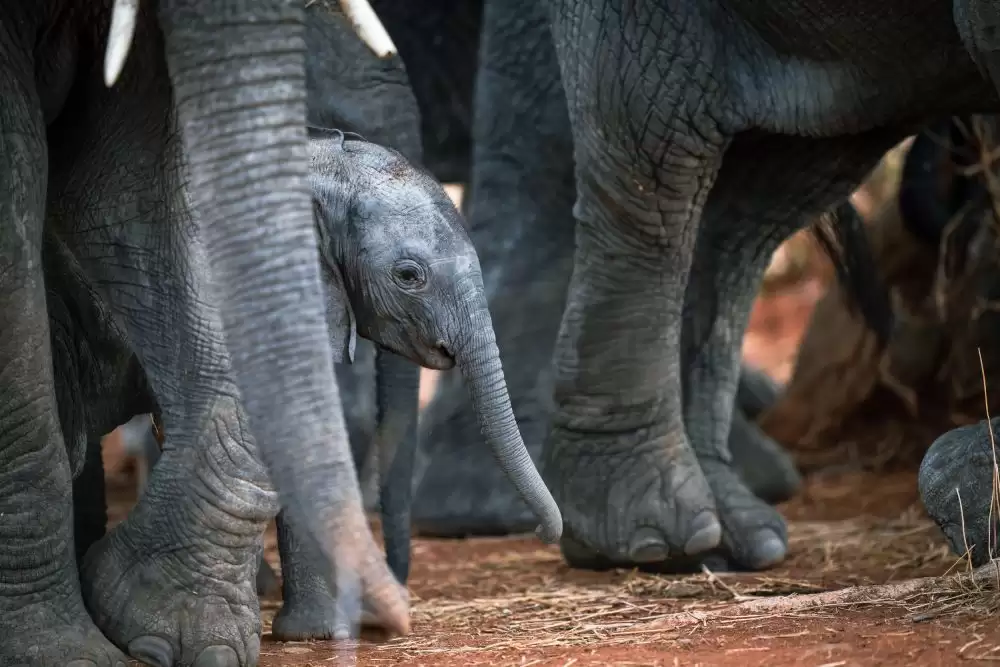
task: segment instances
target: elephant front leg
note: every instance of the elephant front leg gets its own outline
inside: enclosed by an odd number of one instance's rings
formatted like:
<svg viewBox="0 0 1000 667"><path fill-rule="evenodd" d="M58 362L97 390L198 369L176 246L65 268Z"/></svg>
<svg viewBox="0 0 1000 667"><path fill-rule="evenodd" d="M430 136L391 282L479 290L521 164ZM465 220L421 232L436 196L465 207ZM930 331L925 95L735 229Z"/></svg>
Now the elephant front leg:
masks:
<svg viewBox="0 0 1000 667"><path fill-rule="evenodd" d="M630 4L615 0L551 1L550 17L574 135L578 195L574 211L577 221L575 262L556 352L555 413L545 456L545 473L563 512L565 524L564 554L572 565L584 566L651 564L701 555L719 545L722 528L712 493L684 428L681 391L681 323L685 292L702 212L736 123L726 105L725 81L715 75L721 60L704 3Z"/></svg>
<svg viewBox="0 0 1000 667"><path fill-rule="evenodd" d="M0 505L0 665L111 667L124 664L124 656L96 629L82 602L74 556L70 465L61 433L55 397L52 356L41 254L47 180L45 129L33 81L34 64L18 55L30 52L31 44L15 44L16 29L0 31L0 263Z"/></svg>
<svg viewBox="0 0 1000 667"><path fill-rule="evenodd" d="M233 392L219 392L196 442L185 446L172 445L169 427L164 450L151 475L147 489L127 518L87 552L80 570L84 597L96 623L131 655L155 666L192 665L199 667L249 667L258 662L261 629L255 579L262 547L262 531L277 509L277 497L258 458Z"/></svg>
<svg viewBox="0 0 1000 667"><path fill-rule="evenodd" d="M682 417L680 337L684 285L692 247L681 229L670 229L670 245L661 246L638 233L640 223L623 208L615 206L601 184L581 178L576 260L556 353L555 412L545 455L545 476L565 516L564 554L572 566L591 567L649 564L705 552L718 544L721 530L711 491L687 438Z"/></svg>

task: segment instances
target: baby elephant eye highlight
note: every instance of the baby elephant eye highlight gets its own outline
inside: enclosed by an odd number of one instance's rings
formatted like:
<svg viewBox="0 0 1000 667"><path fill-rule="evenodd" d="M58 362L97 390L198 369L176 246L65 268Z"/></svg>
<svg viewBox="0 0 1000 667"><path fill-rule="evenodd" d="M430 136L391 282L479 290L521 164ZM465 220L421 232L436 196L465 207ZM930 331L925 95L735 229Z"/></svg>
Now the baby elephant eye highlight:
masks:
<svg viewBox="0 0 1000 667"><path fill-rule="evenodd" d="M392 274L394 279L401 287L409 289L414 289L423 287L426 282L426 274L423 267L419 264L411 260L400 260L393 265Z"/></svg>

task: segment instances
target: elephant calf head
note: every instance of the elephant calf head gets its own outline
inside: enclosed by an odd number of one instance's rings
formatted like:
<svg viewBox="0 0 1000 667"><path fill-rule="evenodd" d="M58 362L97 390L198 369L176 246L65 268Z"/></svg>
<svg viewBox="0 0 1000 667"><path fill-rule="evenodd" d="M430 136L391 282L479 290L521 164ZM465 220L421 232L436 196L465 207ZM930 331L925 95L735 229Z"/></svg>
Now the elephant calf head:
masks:
<svg viewBox="0 0 1000 667"><path fill-rule="evenodd" d="M443 370L457 366L467 381L485 439L513 484L541 521L539 535L551 543L560 537L562 521L559 511L525 449L511 408L486 299L478 257L459 214L439 183L392 150L363 141L349 140L337 132L310 138L312 195L328 294L328 315L335 361L351 361L357 334L424 367Z"/></svg>

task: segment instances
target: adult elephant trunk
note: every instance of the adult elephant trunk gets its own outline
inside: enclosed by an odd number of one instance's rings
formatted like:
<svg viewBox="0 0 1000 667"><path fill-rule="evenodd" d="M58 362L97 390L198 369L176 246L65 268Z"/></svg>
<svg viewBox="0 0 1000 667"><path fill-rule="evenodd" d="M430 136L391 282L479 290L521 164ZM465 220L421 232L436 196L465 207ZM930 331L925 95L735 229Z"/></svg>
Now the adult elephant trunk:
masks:
<svg viewBox="0 0 1000 667"><path fill-rule="evenodd" d="M539 519L540 525L536 532L544 542L553 543L559 540L562 530L562 518L559 509L537 470L522 440L511 406L481 276L477 271L463 302L469 305L470 311L459 326L457 344L450 347L470 393L473 406L478 418L482 432L497 461L522 498Z"/></svg>
<svg viewBox="0 0 1000 667"><path fill-rule="evenodd" d="M332 362L308 180L304 24L304 3L299 0L259 0L255 3L160 0L159 14L186 161L188 184L207 258L236 382L257 444L284 506L308 532L334 567L323 568L333 589L343 592L362 586L373 609L389 628L403 633L409 628L406 598L387 569L365 520L357 478L351 457Z"/></svg>
<svg viewBox="0 0 1000 667"><path fill-rule="evenodd" d="M388 566L401 584L407 583L410 564L411 525L410 525L415 457L416 453L420 370L413 362L380 348L376 360L377 427L373 445L369 451L369 456L374 455L378 461L380 514Z"/></svg>

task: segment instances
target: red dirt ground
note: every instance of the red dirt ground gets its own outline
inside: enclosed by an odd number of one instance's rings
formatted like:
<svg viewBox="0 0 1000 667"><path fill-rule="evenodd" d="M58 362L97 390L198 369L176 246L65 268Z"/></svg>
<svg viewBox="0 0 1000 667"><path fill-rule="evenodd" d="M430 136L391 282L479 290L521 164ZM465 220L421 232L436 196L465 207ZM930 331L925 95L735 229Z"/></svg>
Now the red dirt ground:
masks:
<svg viewBox="0 0 1000 667"><path fill-rule="evenodd" d="M278 644L265 635L261 659L262 667L318 666L327 664L460 666L483 665L558 666L613 665L770 666L852 667L862 665L952 665L967 660L1000 661L1000 626L982 615L949 613L948 604L967 607L983 596L949 592L875 604L825 607L795 614L729 616L698 621L700 612L732 605L736 597L803 593L941 574L956 566L937 530L921 515L912 471L876 476L870 473L844 472L811 477L798 497L781 507L790 524L790 557L779 569L757 574L700 574L672 577L621 571L598 573L569 570L556 550L530 538L415 541L411 583L413 629L410 636L386 641L363 641L355 652L326 642ZM815 280L758 300L745 346L745 358L784 381L791 370L798 340L822 287ZM134 497L132 475L111 442L106 449L112 522L124 516ZM281 602L265 599L262 611L266 629ZM272 529L268 549L269 561L278 562Z"/></svg>

